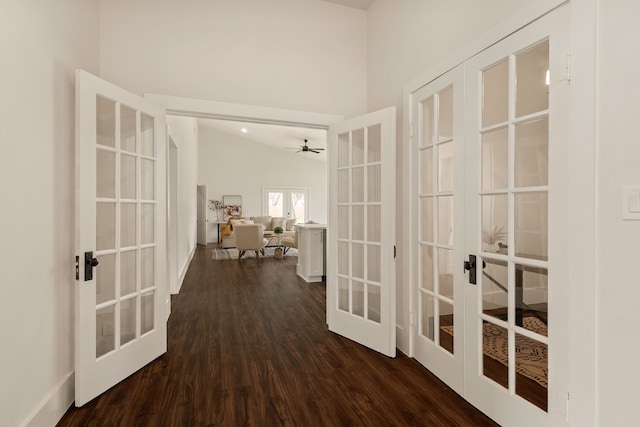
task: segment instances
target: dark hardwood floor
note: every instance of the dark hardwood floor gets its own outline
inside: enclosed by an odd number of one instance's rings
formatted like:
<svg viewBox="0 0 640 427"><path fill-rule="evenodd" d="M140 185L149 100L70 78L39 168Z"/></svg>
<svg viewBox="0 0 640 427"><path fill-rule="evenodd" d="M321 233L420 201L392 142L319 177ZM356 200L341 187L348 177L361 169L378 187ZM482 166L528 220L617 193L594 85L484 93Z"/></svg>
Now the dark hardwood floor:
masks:
<svg viewBox="0 0 640 427"><path fill-rule="evenodd" d="M295 275L296 258L211 261L211 247L200 246L189 269L180 293L172 298L172 312L168 325L168 352L83 407L69 409L57 426L443 426L497 426L419 364L401 353L393 360L328 331L325 321L325 286L321 283L308 284Z"/></svg>

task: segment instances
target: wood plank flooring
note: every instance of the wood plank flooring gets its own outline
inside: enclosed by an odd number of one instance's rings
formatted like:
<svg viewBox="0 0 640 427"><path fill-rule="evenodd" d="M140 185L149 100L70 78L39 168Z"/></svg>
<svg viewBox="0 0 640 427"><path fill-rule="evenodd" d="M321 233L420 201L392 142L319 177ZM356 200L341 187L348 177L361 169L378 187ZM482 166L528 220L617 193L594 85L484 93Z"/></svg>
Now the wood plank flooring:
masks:
<svg viewBox="0 0 640 427"><path fill-rule="evenodd" d="M328 331L325 321L325 287L323 283L308 284L295 275L296 258L211 261L211 247L199 246L180 293L172 298L172 312L168 325L168 352L83 407L69 409L57 426L448 426L497 426L419 364L401 353L393 360Z"/></svg>

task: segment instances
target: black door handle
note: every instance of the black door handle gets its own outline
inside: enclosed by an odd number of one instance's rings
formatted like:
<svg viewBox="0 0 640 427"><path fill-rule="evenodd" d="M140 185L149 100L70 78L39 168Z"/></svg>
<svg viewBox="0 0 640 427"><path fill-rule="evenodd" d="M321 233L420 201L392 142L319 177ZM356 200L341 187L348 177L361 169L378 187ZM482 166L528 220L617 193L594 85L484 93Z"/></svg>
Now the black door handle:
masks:
<svg viewBox="0 0 640 427"><path fill-rule="evenodd" d="M99 260L93 257L93 253L93 251L85 252L85 261L84 276L84 280L87 281L93 280L93 268L99 264Z"/></svg>
<svg viewBox="0 0 640 427"><path fill-rule="evenodd" d="M477 283L476 274L476 256L474 255L469 255L469 259L468 261L464 261L464 271L469 271L469 283L474 285Z"/></svg>

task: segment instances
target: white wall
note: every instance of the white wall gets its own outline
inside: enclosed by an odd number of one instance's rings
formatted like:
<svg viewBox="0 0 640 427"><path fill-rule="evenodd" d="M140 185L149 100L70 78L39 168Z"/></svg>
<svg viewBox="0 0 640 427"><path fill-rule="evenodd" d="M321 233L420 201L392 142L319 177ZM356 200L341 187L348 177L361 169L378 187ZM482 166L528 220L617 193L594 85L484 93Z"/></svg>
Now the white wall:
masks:
<svg viewBox="0 0 640 427"><path fill-rule="evenodd" d="M0 340L2 347L0 370L0 425L17 426L30 422L34 425L54 425L73 399L74 341L73 317L74 273L74 208L75 140L74 71L78 67L97 74L98 66L98 1L78 0L43 1L31 0L2 0L0 17L0 53L3 62L0 71L0 189L3 209L0 214L0 267L4 300L0 314Z"/></svg>
<svg viewBox="0 0 640 427"><path fill-rule="evenodd" d="M101 2L100 71L105 78L139 93L154 93L350 116L364 112L366 99L366 12L321 1L281 0L187 0L181 1L159 0L111 0Z"/></svg>
<svg viewBox="0 0 640 427"><path fill-rule="evenodd" d="M207 185L208 199L222 200L222 195L243 195L243 216L257 216L262 214L262 187L309 187L309 219L326 224L327 214L327 190L326 163L311 158L312 154L295 153L269 147L244 138L239 135L233 135L215 130L209 127L201 126L199 132L198 183ZM217 241L217 227L210 223L207 235L210 241ZM215 221L215 214L209 210L209 221Z"/></svg>
<svg viewBox="0 0 640 427"><path fill-rule="evenodd" d="M597 174L598 190L598 244L597 248L598 266L598 286L596 299L598 319L597 346L598 371L597 382L598 420L600 426L628 426L637 424L638 386L640 382L640 345L637 338L640 315L640 221L622 221L621 187L640 185L640 134L638 117L640 117L640 89L636 71L640 65L640 49L637 42L640 36L637 18L640 14L640 3L631 1L616 1L599 0L598 39L598 107L597 136L599 145Z"/></svg>
<svg viewBox="0 0 640 427"><path fill-rule="evenodd" d="M178 290L181 285L196 247L197 243L197 181L198 149L198 132L197 119L173 116L167 116L170 135L177 147L178 162L177 167L178 172L177 193L177 276Z"/></svg>

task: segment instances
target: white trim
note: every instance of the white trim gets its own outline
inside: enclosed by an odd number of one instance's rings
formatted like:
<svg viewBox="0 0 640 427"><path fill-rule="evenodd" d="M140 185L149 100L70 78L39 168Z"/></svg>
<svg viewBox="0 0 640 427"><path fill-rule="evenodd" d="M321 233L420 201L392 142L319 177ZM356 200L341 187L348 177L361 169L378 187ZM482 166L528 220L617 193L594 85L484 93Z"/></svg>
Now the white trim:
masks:
<svg viewBox="0 0 640 427"><path fill-rule="evenodd" d="M328 114L249 105L173 96L145 93L144 97L166 108L167 114L203 118L214 118L235 121L284 125L323 129L328 129L329 125L343 121L343 116Z"/></svg>
<svg viewBox="0 0 640 427"><path fill-rule="evenodd" d="M64 415L68 409L74 402L75 384L74 372L70 372L57 387L55 387L19 427L46 427L56 425Z"/></svg>
<svg viewBox="0 0 640 427"><path fill-rule="evenodd" d="M194 243L193 247L188 256L180 271L180 274L178 280L177 292L175 293L179 293L180 290L187 272L191 262L195 254L197 247L197 243Z"/></svg>

